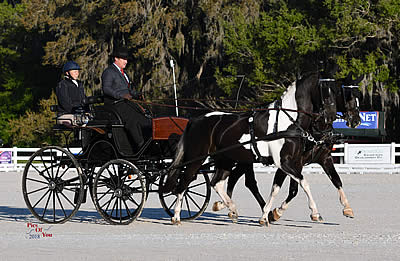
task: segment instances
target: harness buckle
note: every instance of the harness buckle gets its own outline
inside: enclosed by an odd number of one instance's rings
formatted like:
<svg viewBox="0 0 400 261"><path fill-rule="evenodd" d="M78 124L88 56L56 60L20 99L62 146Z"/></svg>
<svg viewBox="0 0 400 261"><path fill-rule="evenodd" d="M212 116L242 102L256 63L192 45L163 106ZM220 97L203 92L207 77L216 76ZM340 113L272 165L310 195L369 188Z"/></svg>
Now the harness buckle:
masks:
<svg viewBox="0 0 400 261"><path fill-rule="evenodd" d="M301 135L302 137L307 139L308 141L313 142L317 144L319 143L314 139L314 137L312 135L305 131L303 131Z"/></svg>

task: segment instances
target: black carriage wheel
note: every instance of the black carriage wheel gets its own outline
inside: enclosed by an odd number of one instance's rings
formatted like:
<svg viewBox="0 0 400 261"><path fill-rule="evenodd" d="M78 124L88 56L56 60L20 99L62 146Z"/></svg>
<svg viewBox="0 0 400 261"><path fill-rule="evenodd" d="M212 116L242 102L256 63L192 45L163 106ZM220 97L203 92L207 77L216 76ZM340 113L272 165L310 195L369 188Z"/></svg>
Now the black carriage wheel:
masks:
<svg viewBox="0 0 400 261"><path fill-rule="evenodd" d="M86 183L89 189L89 193L93 202L95 205L95 201L93 197L93 181L97 173L102 166L109 161L117 158L116 150L113 144L107 140L100 139L95 142L90 146L89 151L87 155L87 159L86 166L84 169L87 179L88 179Z"/></svg>
<svg viewBox="0 0 400 261"><path fill-rule="evenodd" d="M191 220L195 219L203 214L207 207L210 199L211 193L210 179L207 174L198 174L197 179L190 184L187 190L185 190L182 203L181 215L181 220ZM171 193L159 193L159 198L162 206L166 212L170 217L174 216L174 209L177 197ZM165 181L166 174L161 177L162 185Z"/></svg>
<svg viewBox="0 0 400 261"><path fill-rule="evenodd" d="M96 208L99 213L108 223L121 225L130 223L138 217L139 217L143 209L146 197L146 188L144 179L140 170L133 164L128 161L120 159L108 161L99 171L95 177L93 185L93 195Z"/></svg>
<svg viewBox="0 0 400 261"><path fill-rule="evenodd" d="M74 215L78 210L81 204L84 194L84 183L82 175L82 171L75 157L68 151L60 147L54 146L49 146L41 149L34 153L29 160L26 165L23 173L22 182L23 197L28 208L33 215L41 221L47 223L64 223Z"/></svg>

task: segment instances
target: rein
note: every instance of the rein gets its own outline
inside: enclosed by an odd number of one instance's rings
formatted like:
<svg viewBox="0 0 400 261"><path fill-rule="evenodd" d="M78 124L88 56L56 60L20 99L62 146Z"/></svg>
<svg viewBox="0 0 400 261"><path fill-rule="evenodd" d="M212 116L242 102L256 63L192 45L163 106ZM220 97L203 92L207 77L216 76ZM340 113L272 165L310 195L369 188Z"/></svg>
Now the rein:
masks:
<svg viewBox="0 0 400 261"><path fill-rule="evenodd" d="M244 109L220 109L220 111L235 112L240 112L261 111L280 110L284 111L302 113L310 117L312 117L320 114L318 113L312 113L304 111L291 109L284 108L280 107L275 107L277 108L270 108L250 109L252 110ZM129 100L136 103L139 103L148 105L164 107L178 108L182 109L201 110L209 110L211 109L199 107L181 106L179 106L164 104L149 102L132 99Z"/></svg>

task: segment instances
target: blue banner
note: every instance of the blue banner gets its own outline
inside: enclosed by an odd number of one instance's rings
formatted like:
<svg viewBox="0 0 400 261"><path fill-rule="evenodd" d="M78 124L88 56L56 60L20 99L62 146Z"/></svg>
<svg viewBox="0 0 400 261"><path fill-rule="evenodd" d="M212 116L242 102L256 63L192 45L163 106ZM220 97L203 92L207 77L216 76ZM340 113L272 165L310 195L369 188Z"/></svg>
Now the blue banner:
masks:
<svg viewBox="0 0 400 261"><path fill-rule="evenodd" d="M361 125L356 128L358 129L378 129L379 125L378 123L378 119L379 113L376 111L364 111L360 112L361 121ZM338 119L333 123L333 127L339 129L345 129L350 128L346 126L346 121L342 119ZM338 111L338 114L342 115L342 113Z"/></svg>

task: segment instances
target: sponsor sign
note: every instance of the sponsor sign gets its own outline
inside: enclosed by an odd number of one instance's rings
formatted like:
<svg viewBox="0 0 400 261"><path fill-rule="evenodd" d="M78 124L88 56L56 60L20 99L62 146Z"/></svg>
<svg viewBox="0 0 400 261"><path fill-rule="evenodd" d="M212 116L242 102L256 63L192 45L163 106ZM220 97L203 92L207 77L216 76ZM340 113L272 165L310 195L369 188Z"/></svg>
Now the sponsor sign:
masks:
<svg viewBox="0 0 400 261"><path fill-rule="evenodd" d="M361 111L360 114L361 121L361 125L356 128L358 129L377 129L379 128L378 119L379 114L378 111ZM333 122L333 127L339 129L347 129L350 128L346 126L346 121L343 119L337 119L337 120ZM342 115L342 113L338 111L338 114Z"/></svg>
<svg viewBox="0 0 400 261"><path fill-rule="evenodd" d="M348 144L347 151L347 156L346 163L350 164L355 163L365 163L369 164L369 163L373 164L377 163L390 164L391 162L391 144L369 144L371 145L363 144Z"/></svg>
<svg viewBox="0 0 400 261"><path fill-rule="evenodd" d="M0 151L0 164L12 164L12 151Z"/></svg>

